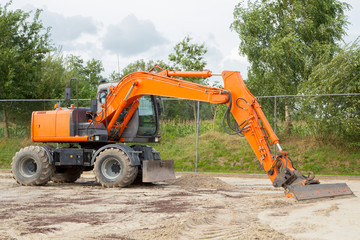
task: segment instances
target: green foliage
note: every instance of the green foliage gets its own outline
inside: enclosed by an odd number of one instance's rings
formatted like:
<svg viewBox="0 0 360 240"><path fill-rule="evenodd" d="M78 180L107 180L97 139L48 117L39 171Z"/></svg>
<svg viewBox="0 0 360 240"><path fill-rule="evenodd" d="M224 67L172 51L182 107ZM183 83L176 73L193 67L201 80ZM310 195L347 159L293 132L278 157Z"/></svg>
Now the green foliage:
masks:
<svg viewBox="0 0 360 240"><path fill-rule="evenodd" d="M3 6L0 5L0 77L0 99L23 98L36 98L36 91L32 91L37 82L40 78L42 71L42 64L43 60L52 49L49 38L49 31L43 27L42 23L39 19L40 13L37 9L32 20L29 19L31 15L29 12L25 12L21 10L9 11L8 8L11 4L11 1Z"/></svg>
<svg viewBox="0 0 360 240"><path fill-rule="evenodd" d="M62 99L64 96L64 88L68 86L71 78L76 77L79 79L79 98L95 98L98 81L101 77L100 73L102 70L101 62L93 59L85 63L80 57L74 56L64 58L60 52L53 52L52 54L48 54L41 64L42 68L41 75L39 75L32 88L29 88L33 94L33 99ZM4 116L7 116L6 122L15 124L17 128L22 128L26 129L26 134L30 135L30 128L31 114L33 111L46 110L52 109L56 102L8 102L6 103L0 104L0 120L5 121ZM7 136L6 132L8 132L10 136L18 136L7 123L5 126L5 135ZM75 92L77 84L73 83L73 99L76 97Z"/></svg>
<svg viewBox="0 0 360 240"><path fill-rule="evenodd" d="M101 61L93 59L89 60L85 64L83 59L78 56L70 55L65 59L65 63L67 72L67 76L68 74L72 77L66 80L68 83L71 78L75 78L79 79L79 98L96 98L97 87L102 76L101 73L104 70ZM71 87L75 88L75 84Z"/></svg>
<svg viewBox="0 0 360 240"><path fill-rule="evenodd" d="M164 62L160 60L150 60L147 62L146 62L142 59L141 59L129 64L119 73L115 72L115 71L111 73L110 78L111 81L120 81L122 78L131 73L139 71L149 71L153 67L157 65L165 69L169 68L169 66ZM160 70L157 68L152 71L158 72Z"/></svg>
<svg viewBox="0 0 360 240"><path fill-rule="evenodd" d="M345 33L345 28L348 23L344 11L348 9L350 5L334 0L325 1L299 0L290 1L288 0L278 0L274 1L266 0L249 2L247 8L241 3L236 6L234 12L234 21L230 27L239 34L241 41L239 48L241 54L246 54L251 64L249 75L249 85L255 95L261 95L297 94L297 85L302 81L306 80L312 69L316 65L325 58L330 58L338 48L336 42L340 40Z"/></svg>
<svg viewBox="0 0 360 240"><path fill-rule="evenodd" d="M27 130L25 126L16 126L14 127L9 127L9 131L11 136L14 137L21 137L26 136ZM0 138L6 137L5 136L5 130L4 128L0 128Z"/></svg>
<svg viewBox="0 0 360 240"><path fill-rule="evenodd" d="M213 131L212 122L208 121L202 121L200 131L199 161L198 166L199 171L216 172L231 172L264 173L262 168L246 139L238 136L231 136L221 132ZM305 174L309 171L313 171L316 174L360 174L360 153L345 147L341 147L329 142L321 142L313 137L299 137L285 138L281 139L282 147L289 152L290 156L294 162L296 168ZM175 159L175 167L177 171L195 171L195 164L196 138L194 126L195 122L176 122L170 121L165 123L162 140L159 144L153 144L154 148L161 152L162 159ZM201 127L208 124L208 127Z"/></svg>
<svg viewBox="0 0 360 240"><path fill-rule="evenodd" d="M37 98L37 84L41 77L43 70L43 61L48 53L52 50L49 38L49 31L43 27L42 23L39 19L40 14L40 10L36 10L31 21L31 13L20 10L11 11L7 9L11 5L11 1L3 6L0 4L0 91L0 99L8 99ZM0 107L5 124L5 136L9 138L9 133L8 124L12 118L17 122L21 122L21 115L26 113L28 109L23 110L10 105L13 104L1 104Z"/></svg>
<svg viewBox="0 0 360 240"><path fill-rule="evenodd" d="M337 42L341 40L348 23L344 12L350 8L348 4L335 0L322 1L304 0L255 0L247 2L247 6L243 3L239 3L234 10L234 21L230 27L239 34L240 39L239 52L247 57L251 65L248 73L247 86L254 95L259 96L288 95L297 95L299 84L307 80L313 68L321 62L328 62L339 48ZM286 120L288 129L290 129L290 109L295 106L286 101L278 105L280 117ZM265 99L263 105L266 110L272 106L270 99Z"/></svg>
<svg viewBox="0 0 360 240"><path fill-rule="evenodd" d="M213 130L211 121L202 121L200 127L200 141L198 170L210 172L235 172L258 173L265 173L262 168L246 139L238 136L232 136ZM305 174L308 171L312 171L316 174L337 174L360 175L360 152L328 142L321 142L313 137L293 137L291 138L281 138L282 147L289 152L290 156L294 162L296 168ZM166 121L160 143L152 143L151 145L158 151L160 151L162 159L174 159L176 171L195 171L196 134L193 121L184 122ZM0 138L0 168L10 168L11 159L19 149L29 145L34 145L29 139L22 137L8 138L10 139Z"/></svg>
<svg viewBox="0 0 360 240"><path fill-rule="evenodd" d="M164 124L163 132L162 136L166 139L170 138L169 139L177 137L184 137L195 133L196 129L196 124L192 121L184 121L177 119L178 120L175 120L165 121ZM212 125L210 121L200 121L199 124L200 128L199 129L200 132L207 132L211 130L212 129Z"/></svg>
<svg viewBox="0 0 360 240"><path fill-rule="evenodd" d="M200 71L204 69L207 64L203 56L208 52L204 44L191 43L192 39L190 37L186 37L181 41L174 46L174 52L169 54L168 59L169 59L171 68L178 70L185 71ZM185 119L189 119L191 111L193 116L191 119L197 120L196 111L196 101L182 101L181 103L176 101L171 101L168 105L170 110L168 112L168 117L172 118L179 117ZM206 78L190 77L185 77L181 78L188 81L206 85L208 84L208 80ZM206 108L210 111L207 112L211 112L211 108Z"/></svg>
<svg viewBox="0 0 360 240"><path fill-rule="evenodd" d="M310 126L317 130L317 134L325 138L336 138L339 136L355 147L360 148L360 96L348 96L346 97L332 97L331 101L326 97L320 97L308 99L302 104L302 113L307 116L307 121ZM319 64L314 70L307 81L303 84L301 90L303 94L346 93L360 93L360 50L359 39L350 45L344 47L330 62Z"/></svg>
<svg viewBox="0 0 360 240"><path fill-rule="evenodd" d="M110 80L115 81L119 81L120 79L133 72L140 71L148 71L153 67L157 65L165 69L172 69L188 71L197 70L203 70L206 65L206 61L204 59L204 55L207 51L207 50L204 44L191 43L191 37L186 37L174 46L174 52L169 54L169 64L159 60L155 61L151 60L147 62L141 59L129 64L119 73L113 72L110 77ZM164 117L165 119L178 121L179 119L184 120L189 120L196 119L196 102L193 101L175 100L165 102L165 108ZM213 106L207 103L201 103L200 119L210 119L213 115ZM205 78L189 78L182 78L188 81L204 84L208 84ZM153 72L159 72L160 68L155 68Z"/></svg>
<svg viewBox="0 0 360 240"><path fill-rule="evenodd" d="M57 99L62 98L64 93L65 83L70 77L67 73L64 65L64 59L60 52L55 52L48 55L44 60L42 64L42 74L40 80L39 78L35 87L37 98L44 99Z"/></svg>
<svg viewBox="0 0 360 240"><path fill-rule="evenodd" d="M202 45L191 43L191 37L186 37L174 47L174 53L169 54L169 61L173 64L173 68L180 70L188 71L199 70L203 70L206 65L206 61L204 60L204 56L207 51L205 44L200 44Z"/></svg>
<svg viewBox="0 0 360 240"><path fill-rule="evenodd" d="M17 137L13 138L0 138L0 169L7 169L11 168L11 163L12 159L17 151L18 151L22 148L31 144L32 144L30 140L31 139L25 139L22 137Z"/></svg>

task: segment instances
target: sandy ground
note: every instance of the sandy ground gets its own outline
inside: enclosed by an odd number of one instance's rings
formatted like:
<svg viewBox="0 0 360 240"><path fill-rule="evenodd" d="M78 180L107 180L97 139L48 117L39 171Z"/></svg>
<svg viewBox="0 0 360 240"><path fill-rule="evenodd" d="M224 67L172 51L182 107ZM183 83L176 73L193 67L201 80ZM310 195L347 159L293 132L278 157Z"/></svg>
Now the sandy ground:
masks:
<svg viewBox="0 0 360 240"><path fill-rule="evenodd" d="M105 189L96 183L92 174L84 174L75 184L57 184L51 183L42 187L24 187L17 184L6 171L0 171L0 239L121 239L125 240L136 239L360 239L360 198L352 197L300 202L285 198L283 190L273 188L266 176L256 175L224 174L178 174L178 180L165 183L136 185L126 188ZM346 182L357 196L360 196L360 177L344 177L338 178L320 177L323 183Z"/></svg>

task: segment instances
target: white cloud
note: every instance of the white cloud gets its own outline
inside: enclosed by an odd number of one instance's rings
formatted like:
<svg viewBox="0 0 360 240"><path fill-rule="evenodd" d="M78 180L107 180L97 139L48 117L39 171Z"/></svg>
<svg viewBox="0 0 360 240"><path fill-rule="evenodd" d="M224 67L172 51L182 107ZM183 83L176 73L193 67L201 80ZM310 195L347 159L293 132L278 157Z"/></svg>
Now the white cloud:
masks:
<svg viewBox="0 0 360 240"><path fill-rule="evenodd" d="M118 54L122 56L130 56L139 54L147 51L154 47L166 44L168 42L156 29L154 24L149 20L139 20L136 16L131 14L123 19L119 24L113 25L109 25L103 39L103 48L112 52Z"/></svg>
<svg viewBox="0 0 360 240"><path fill-rule="evenodd" d="M98 32L98 27L94 20L90 17L79 16L81 15L66 17L57 13L48 11L44 11L40 16L45 26L51 26L51 35L56 43L64 44L77 39L83 34L89 34L96 35Z"/></svg>
<svg viewBox="0 0 360 240"><path fill-rule="evenodd" d="M213 1L204 1L183 0L182 2L161 0L149 1L144 0L130 1L107 0L102 2L93 0L22 0L12 2L11 9L33 10L37 8L44 9L40 16L43 20L45 26L51 26L52 38L55 45L61 44L66 54L80 55L85 60L93 58L102 60L105 70L105 76L117 69L120 64L120 69L133 61L140 59L148 60L153 59L167 60L167 55L172 51L172 47L188 35L197 43L205 43L209 51L205 57L208 64L207 68L215 72L220 72L224 70L239 70L246 79L248 64L246 57L239 56L237 49L240 41L236 32L230 31L229 27L233 20L233 7L242 0ZM344 42L353 42L359 35L360 0L346 0L354 7L345 13L349 15L350 24ZM129 17L122 20L125 15ZM45 14L48 18L43 17Z"/></svg>

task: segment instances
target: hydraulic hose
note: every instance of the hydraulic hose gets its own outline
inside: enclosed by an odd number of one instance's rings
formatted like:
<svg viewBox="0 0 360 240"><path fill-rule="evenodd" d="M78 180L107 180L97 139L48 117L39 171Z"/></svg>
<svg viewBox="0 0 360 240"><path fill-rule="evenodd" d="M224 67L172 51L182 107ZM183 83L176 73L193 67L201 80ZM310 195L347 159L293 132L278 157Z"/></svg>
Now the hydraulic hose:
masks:
<svg viewBox="0 0 360 240"><path fill-rule="evenodd" d="M242 126L246 121L246 120L242 123L240 125L234 126L231 122L230 117L232 105L232 97L230 92L226 91L227 96L228 94L229 100L229 104L224 114L222 122L222 125L225 132L230 135L234 135L239 134L243 135L242 133L244 129L239 127ZM225 126L225 122L226 120L228 127L234 132L228 132Z"/></svg>

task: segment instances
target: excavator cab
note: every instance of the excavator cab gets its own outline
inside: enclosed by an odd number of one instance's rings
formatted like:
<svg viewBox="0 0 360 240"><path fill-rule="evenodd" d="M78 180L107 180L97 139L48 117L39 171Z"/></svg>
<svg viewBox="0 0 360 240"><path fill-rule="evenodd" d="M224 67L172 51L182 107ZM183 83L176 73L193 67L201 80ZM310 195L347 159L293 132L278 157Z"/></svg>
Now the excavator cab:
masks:
<svg viewBox="0 0 360 240"><path fill-rule="evenodd" d="M152 95L145 95L139 99L139 105L132 115L131 118L127 124L127 126L120 136L114 140L122 140L122 142L159 142L159 135L158 137L159 130L159 120L161 113L159 101L162 100ZM106 98L110 90L110 86L115 86L119 83L113 82L109 83L102 84L98 87L97 102L97 106L98 112L102 112L106 104ZM131 105L121 112L116 122L115 126L123 123L131 107ZM114 135L116 132L116 126L111 131L109 135Z"/></svg>

